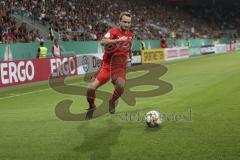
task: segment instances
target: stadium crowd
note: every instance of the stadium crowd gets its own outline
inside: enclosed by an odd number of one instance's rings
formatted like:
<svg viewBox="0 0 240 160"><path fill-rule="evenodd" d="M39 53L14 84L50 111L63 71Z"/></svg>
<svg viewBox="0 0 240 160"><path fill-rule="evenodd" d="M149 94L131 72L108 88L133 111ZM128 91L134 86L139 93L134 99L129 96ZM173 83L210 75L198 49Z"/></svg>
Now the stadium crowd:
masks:
<svg viewBox="0 0 240 160"><path fill-rule="evenodd" d="M118 16L120 11L130 11L133 15L133 19L132 28L138 39L158 39L162 35L167 37L188 38L205 38L212 37L212 35L223 36L225 33L220 30L232 29L236 29L240 22L240 18L236 18L239 14L239 10L226 8L219 6L215 6L215 8L197 8L182 6L173 6L168 4L164 1L152 0L110 0L112 1L104 0L99 1L97 0L34 0L9 0L5 1L1 1L0 8L1 19L0 20L0 29L1 37L0 41L4 43L9 42L29 42L41 39L38 29L29 31L24 23L17 25L15 18L11 17L11 13L23 15L30 18L35 21L39 21L44 24L50 24L54 30L60 34L62 40L67 41L71 40L80 41L96 40L100 39L107 30L118 23Z"/></svg>
<svg viewBox="0 0 240 160"><path fill-rule="evenodd" d="M11 16L11 9L10 4L8 4L3 1L0 4L0 43L6 43L25 42L32 42L37 40L37 41L41 40L41 36L39 32L40 31L36 29L30 30L28 30L26 26L26 23L23 23L17 24L16 18Z"/></svg>

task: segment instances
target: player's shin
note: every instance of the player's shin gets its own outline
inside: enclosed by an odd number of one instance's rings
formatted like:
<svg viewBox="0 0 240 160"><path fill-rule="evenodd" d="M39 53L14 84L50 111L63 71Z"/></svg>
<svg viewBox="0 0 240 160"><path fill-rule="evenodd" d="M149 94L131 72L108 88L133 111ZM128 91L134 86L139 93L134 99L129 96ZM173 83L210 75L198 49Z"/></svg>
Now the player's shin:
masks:
<svg viewBox="0 0 240 160"><path fill-rule="evenodd" d="M96 90L94 89L88 89L87 92L87 100L89 104L89 108L95 108L96 107L95 104L95 99L96 95L95 94Z"/></svg>
<svg viewBox="0 0 240 160"><path fill-rule="evenodd" d="M113 94L111 100L112 104L113 103L117 102L115 101L118 100L119 96L120 98L121 96L122 95L124 91L124 87L122 86L116 86Z"/></svg>

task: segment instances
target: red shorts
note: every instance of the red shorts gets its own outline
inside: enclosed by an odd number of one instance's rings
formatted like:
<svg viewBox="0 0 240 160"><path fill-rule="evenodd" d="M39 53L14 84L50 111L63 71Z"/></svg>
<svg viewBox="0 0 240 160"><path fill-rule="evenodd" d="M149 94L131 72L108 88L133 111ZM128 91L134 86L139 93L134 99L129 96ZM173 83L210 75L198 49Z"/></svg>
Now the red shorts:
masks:
<svg viewBox="0 0 240 160"><path fill-rule="evenodd" d="M98 80L100 84L101 85L105 83L110 79L111 79L113 83L117 80L118 77L122 78L126 80L126 70L127 64L125 63L111 63L108 61L104 61L106 62L103 62L102 66L96 77L97 81Z"/></svg>

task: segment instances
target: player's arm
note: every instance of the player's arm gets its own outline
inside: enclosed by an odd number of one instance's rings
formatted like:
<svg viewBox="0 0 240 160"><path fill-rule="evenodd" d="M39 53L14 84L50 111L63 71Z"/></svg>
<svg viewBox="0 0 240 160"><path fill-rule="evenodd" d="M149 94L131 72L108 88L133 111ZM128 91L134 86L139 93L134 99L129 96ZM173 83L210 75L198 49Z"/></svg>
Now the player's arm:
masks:
<svg viewBox="0 0 240 160"><path fill-rule="evenodd" d="M129 58L132 59L133 55L132 48L133 44L132 46L132 40L130 43L129 54ZM131 39L134 39L135 35L133 35Z"/></svg>
<svg viewBox="0 0 240 160"><path fill-rule="evenodd" d="M112 44L115 44L121 42L126 42L130 40L126 37L122 37L118 39L114 39L104 38L99 42L103 45Z"/></svg>
<svg viewBox="0 0 240 160"><path fill-rule="evenodd" d="M113 44L116 44L118 40L119 39L114 39L104 38L100 41L101 45Z"/></svg>
<svg viewBox="0 0 240 160"><path fill-rule="evenodd" d="M130 40L126 37L116 38L115 34L111 29L109 32L105 34L105 35L100 42L101 44L101 45L116 44L116 43L129 41Z"/></svg>
<svg viewBox="0 0 240 160"><path fill-rule="evenodd" d="M132 49L130 47L129 52L129 58L132 59L133 55Z"/></svg>

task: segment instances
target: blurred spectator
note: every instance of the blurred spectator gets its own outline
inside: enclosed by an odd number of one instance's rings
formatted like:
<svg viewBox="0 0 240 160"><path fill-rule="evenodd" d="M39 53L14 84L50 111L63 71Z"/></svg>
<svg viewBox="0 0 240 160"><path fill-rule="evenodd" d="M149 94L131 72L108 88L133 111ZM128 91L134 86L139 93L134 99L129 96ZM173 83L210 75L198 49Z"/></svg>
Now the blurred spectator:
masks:
<svg viewBox="0 0 240 160"><path fill-rule="evenodd" d="M52 55L55 57L61 57L62 55L62 49L58 43L58 40L56 39L54 39L54 43L52 47Z"/></svg>
<svg viewBox="0 0 240 160"><path fill-rule="evenodd" d="M160 36L160 44L161 48L168 48L167 41L165 36Z"/></svg>
<svg viewBox="0 0 240 160"><path fill-rule="evenodd" d="M47 54L47 50L48 51L46 47L44 45L44 41L41 41L40 43L40 47L38 48L37 57L37 58L41 59L42 58L46 58Z"/></svg>
<svg viewBox="0 0 240 160"><path fill-rule="evenodd" d="M48 29L49 34L49 38L52 42L54 39L54 32L52 27L50 25Z"/></svg>
<svg viewBox="0 0 240 160"><path fill-rule="evenodd" d="M28 42L35 41L33 33L26 30L26 26L22 25L20 31L18 31L18 27L14 24L14 20L10 20L9 12L11 12L22 15L44 24L52 24L50 34L54 30L60 34L63 41L71 41L96 40L100 39L109 28L118 23L118 18L119 12L128 11L132 13L133 17L132 28L136 35L141 39L159 39L160 35L164 34L167 38L171 38L171 33L175 32L174 42L179 38L208 38L214 35L220 37L225 36L234 30L234 33L239 32L240 19L238 15L240 14L239 5L228 7L219 5L211 6L199 6L195 7L191 6L175 6L169 5L166 1L150 0L120 0L100 0L102 1L94 0L49 0L45 2L45 0L33 0L29 1L25 0L7 0L1 2L0 9L0 15L1 19L0 28L0 33L6 32L6 27L12 28L9 32L15 36L17 41L24 42ZM54 39L53 35L49 35L50 39Z"/></svg>

